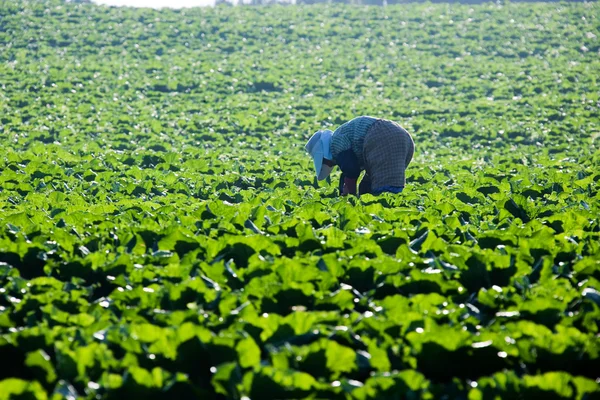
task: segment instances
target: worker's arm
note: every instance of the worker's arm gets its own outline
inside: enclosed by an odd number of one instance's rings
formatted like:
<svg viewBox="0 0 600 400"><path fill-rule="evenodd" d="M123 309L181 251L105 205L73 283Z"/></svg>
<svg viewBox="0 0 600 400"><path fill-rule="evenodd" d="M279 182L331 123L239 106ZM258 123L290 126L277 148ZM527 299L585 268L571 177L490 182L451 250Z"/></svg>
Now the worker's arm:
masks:
<svg viewBox="0 0 600 400"><path fill-rule="evenodd" d="M352 194L356 194L357 190L356 191L357 180L361 172L358 160L354 152L349 149L338 154L336 161L342 172L344 177L344 181L342 195Z"/></svg>

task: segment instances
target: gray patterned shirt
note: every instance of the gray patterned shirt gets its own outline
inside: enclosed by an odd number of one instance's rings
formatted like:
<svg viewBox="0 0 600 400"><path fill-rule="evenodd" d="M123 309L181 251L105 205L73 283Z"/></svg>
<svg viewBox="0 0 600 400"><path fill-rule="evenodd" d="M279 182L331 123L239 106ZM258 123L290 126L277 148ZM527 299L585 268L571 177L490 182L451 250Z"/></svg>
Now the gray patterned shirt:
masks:
<svg viewBox="0 0 600 400"><path fill-rule="evenodd" d="M359 116L343 124L334 131L331 141L331 150L334 161L341 152L351 149L355 154L360 164L361 168L364 166L364 160L363 153L364 141L367 133L372 124L378 120L377 118L368 116Z"/></svg>

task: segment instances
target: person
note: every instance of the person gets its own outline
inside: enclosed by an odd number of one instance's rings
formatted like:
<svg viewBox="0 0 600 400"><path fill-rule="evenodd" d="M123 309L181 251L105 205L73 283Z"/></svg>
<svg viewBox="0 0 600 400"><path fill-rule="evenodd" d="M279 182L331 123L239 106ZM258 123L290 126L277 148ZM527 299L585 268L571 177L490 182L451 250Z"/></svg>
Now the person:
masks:
<svg viewBox="0 0 600 400"><path fill-rule="evenodd" d="M376 195L386 192L399 193L404 189L406 182L405 172L414 155L414 142L412 136L396 122L369 116L359 116L339 126L334 132L330 130L318 130L308 141L305 148L313 159L317 179L322 180L327 178L336 164L343 171L340 180L340 191L342 195L357 194L357 181L362 171L366 172L361 182L358 194L370 193Z"/></svg>

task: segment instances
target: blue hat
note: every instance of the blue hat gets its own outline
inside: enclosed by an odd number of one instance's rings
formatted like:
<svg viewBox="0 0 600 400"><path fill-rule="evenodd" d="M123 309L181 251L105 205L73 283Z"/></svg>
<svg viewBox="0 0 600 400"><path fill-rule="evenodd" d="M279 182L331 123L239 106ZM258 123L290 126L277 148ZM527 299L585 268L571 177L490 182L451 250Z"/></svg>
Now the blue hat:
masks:
<svg viewBox="0 0 600 400"><path fill-rule="evenodd" d="M333 168L323 164L323 157L329 160L333 159L331 152L331 140L333 133L331 130L319 130L309 140L306 145L305 148L313 159L315 168L316 175L318 180L322 180L327 178L331 172Z"/></svg>

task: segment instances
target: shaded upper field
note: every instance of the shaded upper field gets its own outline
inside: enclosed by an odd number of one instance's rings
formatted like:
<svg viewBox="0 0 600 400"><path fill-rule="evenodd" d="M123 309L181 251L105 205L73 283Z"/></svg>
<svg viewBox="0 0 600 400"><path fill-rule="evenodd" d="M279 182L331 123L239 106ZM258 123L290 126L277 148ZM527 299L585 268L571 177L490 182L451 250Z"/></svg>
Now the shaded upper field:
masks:
<svg viewBox="0 0 600 400"><path fill-rule="evenodd" d="M419 141L420 149L437 150L455 143L461 149L479 143L483 154L487 146L506 148L515 145L532 145L528 152L566 150L565 135L570 135L585 153L598 131L597 120L598 25L595 4L481 5L418 5L378 8L331 6L170 10L109 9L89 5L67 6L60 2L9 3L3 6L1 28L3 89L2 122L5 135L29 133L16 142L22 145L35 141L68 143L80 141L101 143L107 134L120 150L136 148L135 137L143 138L146 132L163 132L163 141L176 145L218 132L211 140L218 141L246 134L245 142L259 146L267 141L303 137L328 122L334 126L360 113L395 118L418 137L422 132L428 139Z"/></svg>

